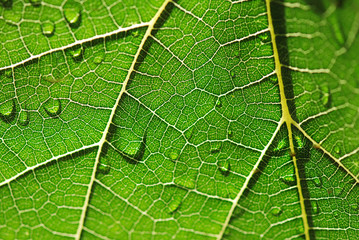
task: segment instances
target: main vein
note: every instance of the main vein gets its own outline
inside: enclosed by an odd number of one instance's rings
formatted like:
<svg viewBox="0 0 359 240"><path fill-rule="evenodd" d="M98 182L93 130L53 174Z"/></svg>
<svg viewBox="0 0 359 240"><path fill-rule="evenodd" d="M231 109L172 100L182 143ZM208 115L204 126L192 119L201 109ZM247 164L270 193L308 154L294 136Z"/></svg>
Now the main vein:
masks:
<svg viewBox="0 0 359 240"><path fill-rule="evenodd" d="M277 49L276 37L273 22L271 11L271 5L270 7L271 0L266 0L267 15L268 19L268 23L272 41L272 44L275 62L275 70L277 75L280 93L281 102L282 110L282 121L285 122L287 127L289 140L291 155L293 160L295 171L297 185L300 205L301 205L301 214L304 227L304 233L306 240L310 240L308 219L305 206L302 188L299 173L297 161L295 154L294 146L293 141L292 124L294 121L289 111L289 109L285 92L283 77L281 70L282 69L282 65L280 61L278 47Z"/></svg>
<svg viewBox="0 0 359 240"><path fill-rule="evenodd" d="M99 143L99 146L94 165L90 181L85 199L85 201L80 219L79 224L76 235L76 240L80 239L89 203L90 198L92 191L92 187L94 182L96 178L97 166L98 166L102 150L105 143L108 132L115 116L116 109L120 102L124 93L126 92L126 88L130 79L131 75L135 68L135 66L145 43L153 30L156 23L168 4L172 0L165 0L161 7L158 10L154 17L150 22L148 26L147 30L141 42L135 55L130 68L129 69L121 90L116 100L116 103L112 109L108 122L104 131L101 139Z"/></svg>

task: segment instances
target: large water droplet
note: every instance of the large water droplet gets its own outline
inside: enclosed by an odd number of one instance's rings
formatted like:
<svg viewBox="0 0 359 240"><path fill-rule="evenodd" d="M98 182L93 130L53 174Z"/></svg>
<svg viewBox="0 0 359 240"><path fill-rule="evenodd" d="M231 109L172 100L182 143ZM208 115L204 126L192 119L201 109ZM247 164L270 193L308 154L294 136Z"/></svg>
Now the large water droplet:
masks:
<svg viewBox="0 0 359 240"><path fill-rule="evenodd" d="M169 213L173 213L177 211L179 209L182 202L182 199L178 197L174 197L170 202L168 205L168 211Z"/></svg>
<svg viewBox="0 0 359 240"><path fill-rule="evenodd" d="M55 27L54 23L50 22L51 21L47 21L43 23L42 24L42 33L46 36L52 36L54 33Z"/></svg>
<svg viewBox="0 0 359 240"><path fill-rule="evenodd" d="M61 103L59 99L54 99L52 98L45 102L43 106L47 114L52 117L57 117L61 112Z"/></svg>
<svg viewBox="0 0 359 240"><path fill-rule="evenodd" d="M330 90L328 84L323 84L320 86L321 94L321 101L324 106L328 108L329 106L330 108L331 102L331 95Z"/></svg>
<svg viewBox="0 0 359 240"><path fill-rule="evenodd" d="M28 125L30 119L29 112L24 110L21 110L19 115L18 122L20 125L24 126Z"/></svg>
<svg viewBox="0 0 359 240"><path fill-rule="evenodd" d="M64 10L64 15L66 20L70 25L72 27L78 27L79 23L80 25L81 17L81 12L79 7L75 6L66 6Z"/></svg>
<svg viewBox="0 0 359 240"><path fill-rule="evenodd" d="M316 201L311 201L311 210L313 214L318 214L319 213L319 209L318 202Z"/></svg>
<svg viewBox="0 0 359 240"><path fill-rule="evenodd" d="M11 122L14 119L16 110L15 105L15 100L13 99L5 102L0 105L0 117L3 121L7 122Z"/></svg>
<svg viewBox="0 0 359 240"><path fill-rule="evenodd" d="M41 0L30 0L31 4L34 6L40 6L41 4Z"/></svg>
<svg viewBox="0 0 359 240"><path fill-rule="evenodd" d="M228 175L228 174L230 170L230 162L227 160L222 160L224 161L219 161L218 166L218 167L222 174L227 175Z"/></svg>
<svg viewBox="0 0 359 240"><path fill-rule="evenodd" d="M211 142L210 145L211 147L210 152L212 153L216 153L220 151L222 146L222 142Z"/></svg>
<svg viewBox="0 0 359 240"><path fill-rule="evenodd" d="M277 207L273 207L270 211L271 214L275 216L277 216L281 215L282 211L281 208Z"/></svg>
<svg viewBox="0 0 359 240"><path fill-rule="evenodd" d="M313 180L315 186L317 187L321 187L322 186L322 182L320 178L319 177L315 177Z"/></svg>
<svg viewBox="0 0 359 240"><path fill-rule="evenodd" d="M72 57L75 59L73 60L78 60L82 57L83 51L82 45L81 47L78 47L76 48L71 51Z"/></svg>

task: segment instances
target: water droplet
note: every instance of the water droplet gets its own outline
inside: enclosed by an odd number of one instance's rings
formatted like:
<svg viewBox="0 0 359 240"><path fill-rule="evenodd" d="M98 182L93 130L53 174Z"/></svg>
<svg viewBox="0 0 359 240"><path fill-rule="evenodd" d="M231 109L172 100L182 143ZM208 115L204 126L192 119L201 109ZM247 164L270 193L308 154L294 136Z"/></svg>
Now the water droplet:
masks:
<svg viewBox="0 0 359 240"><path fill-rule="evenodd" d="M169 213L173 213L179 209L181 205L182 201L180 198L176 197L173 198L175 199L172 199L168 205L168 211Z"/></svg>
<svg viewBox="0 0 359 240"><path fill-rule="evenodd" d="M359 205L355 203L354 203L350 205L351 209L356 210L358 210L359 209Z"/></svg>
<svg viewBox="0 0 359 240"><path fill-rule="evenodd" d="M229 173L230 169L230 162L227 160L223 160L225 161L221 161L218 163L218 167L222 174L226 174L225 175Z"/></svg>
<svg viewBox="0 0 359 240"><path fill-rule="evenodd" d="M66 20L70 25L72 27L77 27L79 24L81 20L81 12L79 8L80 7L71 6L67 6L69 7L65 7L64 11L64 15Z"/></svg>
<svg viewBox="0 0 359 240"><path fill-rule="evenodd" d="M99 55L95 56L95 57L93 61L95 64L99 64L103 61L104 57L103 55Z"/></svg>
<svg viewBox="0 0 359 240"><path fill-rule="evenodd" d="M277 147L273 150L276 151L278 151L283 150L286 146L287 144L286 139L281 139L278 143Z"/></svg>
<svg viewBox="0 0 359 240"><path fill-rule="evenodd" d="M240 51L238 49L234 51L234 57L235 57L239 58L240 56Z"/></svg>
<svg viewBox="0 0 359 240"><path fill-rule="evenodd" d="M52 98L50 99L43 104L44 108L47 114L52 117L57 117L61 112L61 103L59 99L54 99Z"/></svg>
<svg viewBox="0 0 359 240"><path fill-rule="evenodd" d="M31 4L34 6L40 6L41 4L41 0L30 0Z"/></svg>
<svg viewBox="0 0 359 240"><path fill-rule="evenodd" d="M339 44L341 46L345 44L345 38L342 27L340 23L340 18L336 12L336 10L334 13L329 16L328 20L332 29L334 36L336 40Z"/></svg>
<svg viewBox="0 0 359 240"><path fill-rule="evenodd" d="M339 146L337 144L334 148L334 152L337 154L340 154L341 150Z"/></svg>
<svg viewBox="0 0 359 240"><path fill-rule="evenodd" d="M79 47L75 49L74 48L71 52L72 56L75 60L78 60L82 57L83 51L82 45L81 47Z"/></svg>
<svg viewBox="0 0 359 240"><path fill-rule="evenodd" d="M11 122L14 119L16 110L15 105L15 100L13 99L5 102L0 105L0 117L3 121L7 122Z"/></svg>
<svg viewBox="0 0 359 240"><path fill-rule="evenodd" d="M281 178L281 180L285 183L289 185L293 185L296 181L294 173L292 175L288 175Z"/></svg>
<svg viewBox="0 0 359 240"><path fill-rule="evenodd" d="M219 152L222 146L222 142L211 142L210 144L211 148L210 152L212 153L216 153Z"/></svg>
<svg viewBox="0 0 359 240"><path fill-rule="evenodd" d="M192 138L194 132L194 128L196 127L193 126L189 128L185 133L186 138L189 140Z"/></svg>
<svg viewBox="0 0 359 240"><path fill-rule="evenodd" d="M145 148L145 140L146 136L145 134L144 138L136 141L130 141L126 147L124 148L123 153L128 157L134 160L141 160L143 156Z"/></svg>
<svg viewBox="0 0 359 240"><path fill-rule="evenodd" d="M229 137L233 136L233 132L230 128L228 131L228 137Z"/></svg>
<svg viewBox="0 0 359 240"><path fill-rule="evenodd" d="M316 201L311 201L311 210L313 214L318 214L319 213L319 209L318 202Z"/></svg>
<svg viewBox="0 0 359 240"><path fill-rule="evenodd" d="M297 148L301 149L301 147L302 149L304 145L302 140L300 136L295 136L295 140L297 145Z"/></svg>
<svg viewBox="0 0 359 240"><path fill-rule="evenodd" d="M259 35L260 40L264 43L266 43L270 41L270 37L269 33L264 33Z"/></svg>
<svg viewBox="0 0 359 240"><path fill-rule="evenodd" d="M111 167L107 158L105 157L101 157L98 167L98 171L104 174L108 174L110 170L110 166Z"/></svg>
<svg viewBox="0 0 359 240"><path fill-rule="evenodd" d="M338 197L343 193L344 189L340 187L335 187L334 190L334 195Z"/></svg>
<svg viewBox="0 0 359 240"><path fill-rule="evenodd" d="M328 84L323 84L320 86L321 94L321 101L324 106L328 108L329 106L330 108L331 102L331 95L330 90Z"/></svg>
<svg viewBox="0 0 359 240"><path fill-rule="evenodd" d="M12 69L9 69L5 70L5 76L8 78L12 78Z"/></svg>
<svg viewBox="0 0 359 240"><path fill-rule="evenodd" d="M195 187L195 177L197 176L191 175L184 175L175 179L175 183L179 185L180 186L184 187L188 189L194 189Z"/></svg>
<svg viewBox="0 0 359 240"><path fill-rule="evenodd" d="M132 36L135 38L139 36L139 32L137 30L132 32Z"/></svg>
<svg viewBox="0 0 359 240"><path fill-rule="evenodd" d="M271 214L275 216L277 216L281 215L282 211L281 208L277 207L273 207L270 211Z"/></svg>
<svg viewBox="0 0 359 240"><path fill-rule="evenodd" d="M216 107L220 107L219 108L222 106L222 102L219 98L216 103Z"/></svg>
<svg viewBox="0 0 359 240"><path fill-rule="evenodd" d="M174 150L170 152L169 155L169 156L172 161L176 161L178 159L179 155L179 151L178 150Z"/></svg>
<svg viewBox="0 0 359 240"><path fill-rule="evenodd" d="M235 76L236 75L234 70L233 69L230 73L231 77L234 78Z"/></svg>
<svg viewBox="0 0 359 240"><path fill-rule="evenodd" d="M313 180L315 186L317 187L321 187L322 183L321 179L319 177L315 177Z"/></svg>
<svg viewBox="0 0 359 240"><path fill-rule="evenodd" d="M42 24L42 33L46 36L52 36L54 32L55 28L55 27L54 23L50 22L51 21L47 21L43 23Z"/></svg>
<svg viewBox="0 0 359 240"><path fill-rule="evenodd" d="M20 115L19 113L18 123L23 126L29 125L28 124L30 119L29 112L24 110L21 110Z"/></svg>

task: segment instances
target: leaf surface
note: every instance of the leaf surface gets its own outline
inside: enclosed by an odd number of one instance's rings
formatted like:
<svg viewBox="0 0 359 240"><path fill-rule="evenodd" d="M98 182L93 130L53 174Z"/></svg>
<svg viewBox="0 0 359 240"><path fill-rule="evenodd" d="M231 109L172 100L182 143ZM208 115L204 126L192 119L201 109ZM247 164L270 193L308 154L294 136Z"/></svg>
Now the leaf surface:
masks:
<svg viewBox="0 0 359 240"><path fill-rule="evenodd" d="M305 239L355 239L359 230L358 108L358 58L359 4L355 1L264 1L260 0L216 1L75 1L20 1L2 0L0 4L0 119L0 207L0 236L4 239Z"/></svg>

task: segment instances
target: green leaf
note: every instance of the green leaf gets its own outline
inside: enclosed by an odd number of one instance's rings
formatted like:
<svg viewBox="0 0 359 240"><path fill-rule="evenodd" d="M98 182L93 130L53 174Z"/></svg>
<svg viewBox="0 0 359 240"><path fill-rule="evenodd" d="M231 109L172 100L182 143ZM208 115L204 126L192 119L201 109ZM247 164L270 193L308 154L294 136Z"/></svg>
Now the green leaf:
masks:
<svg viewBox="0 0 359 240"><path fill-rule="evenodd" d="M359 47L359 3L355 0L242 0L236 1L214 0L88 1L0 0L0 239L356 239L359 233L359 119L359 61L357 54Z"/></svg>

